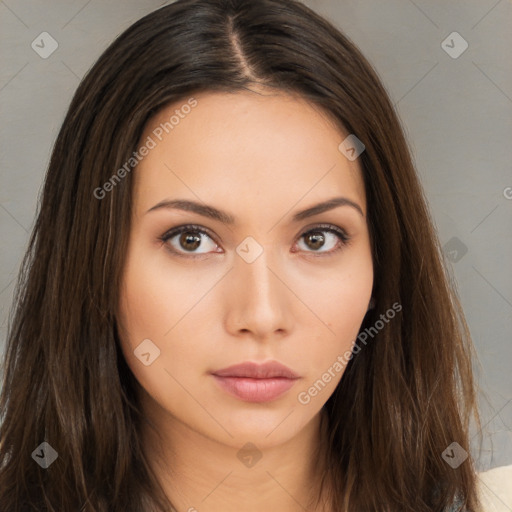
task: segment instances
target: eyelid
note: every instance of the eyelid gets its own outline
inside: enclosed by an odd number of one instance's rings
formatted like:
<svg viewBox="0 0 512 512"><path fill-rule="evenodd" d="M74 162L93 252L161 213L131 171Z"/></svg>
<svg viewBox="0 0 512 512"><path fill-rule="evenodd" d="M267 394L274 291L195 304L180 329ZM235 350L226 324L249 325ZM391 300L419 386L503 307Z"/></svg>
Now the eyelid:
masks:
<svg viewBox="0 0 512 512"><path fill-rule="evenodd" d="M193 224L185 224L183 225L175 226L164 233L159 239L168 239L184 231L190 230L191 231L196 231L202 234L206 234L210 238L218 244L218 243L215 239L215 235L207 228L199 225Z"/></svg>
<svg viewBox="0 0 512 512"><path fill-rule="evenodd" d="M186 231L193 231L208 236L216 245L220 246L219 242L216 240L216 236L207 228L196 224L185 224L171 228L158 238L172 254L176 254L188 258L201 258L211 253L202 253L184 252L178 251L171 247L167 243L170 239ZM333 254L349 243L352 237L348 234L346 230L333 224L327 223L312 224L303 228L295 239L294 244L295 246L303 236L316 231L327 231L337 235L341 243L341 247L339 246L335 249L328 251L306 251L306 254L311 255L321 256Z"/></svg>
<svg viewBox="0 0 512 512"><path fill-rule="evenodd" d="M323 231L323 230L332 232L340 236L343 240L348 241L351 237L346 230L334 224L328 223L316 223L318 224L313 224L302 229L299 234L297 238L298 240L302 236L313 231Z"/></svg>
<svg viewBox="0 0 512 512"><path fill-rule="evenodd" d="M306 235L312 232L321 231L326 231L335 235L338 239L338 243L336 247L328 251L292 251L295 252L303 252L306 257L311 257L316 258L327 257L336 254L350 244L352 236L348 234L346 230L336 225L329 223L320 223L308 226L302 229L295 242L294 246Z"/></svg>
<svg viewBox="0 0 512 512"><path fill-rule="evenodd" d="M210 253L189 253L176 250L167 243L170 239L186 231L193 231L208 236L217 246L221 245L217 241L215 236L211 233L209 229L199 225L193 224L182 225L176 226L168 230L162 235L158 237L167 250L174 255L190 259L201 258Z"/></svg>

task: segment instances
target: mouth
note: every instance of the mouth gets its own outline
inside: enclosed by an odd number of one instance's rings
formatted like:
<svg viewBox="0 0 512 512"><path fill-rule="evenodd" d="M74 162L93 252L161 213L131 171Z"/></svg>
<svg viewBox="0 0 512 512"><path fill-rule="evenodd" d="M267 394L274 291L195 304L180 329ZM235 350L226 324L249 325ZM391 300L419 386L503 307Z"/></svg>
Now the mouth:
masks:
<svg viewBox="0 0 512 512"><path fill-rule="evenodd" d="M212 375L221 388L229 394L237 398L247 402L268 402L277 399L289 390L300 377L288 367L276 362L268 362L263 364L259 364L250 362L240 364L212 372Z"/></svg>

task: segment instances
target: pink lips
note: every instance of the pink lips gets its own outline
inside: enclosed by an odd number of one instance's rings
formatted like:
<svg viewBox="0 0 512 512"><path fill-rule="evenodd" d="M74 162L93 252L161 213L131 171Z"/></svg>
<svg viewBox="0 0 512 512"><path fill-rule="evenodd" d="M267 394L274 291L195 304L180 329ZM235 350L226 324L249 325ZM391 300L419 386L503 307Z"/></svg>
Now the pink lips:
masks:
<svg viewBox="0 0 512 512"><path fill-rule="evenodd" d="M250 362L246 362L241 364L236 365L220 370L212 372L214 378L224 390L236 397L245 401L252 402L267 402L276 399L290 389L299 377L291 370L282 364L275 362L268 362L263 364L259 364Z"/></svg>

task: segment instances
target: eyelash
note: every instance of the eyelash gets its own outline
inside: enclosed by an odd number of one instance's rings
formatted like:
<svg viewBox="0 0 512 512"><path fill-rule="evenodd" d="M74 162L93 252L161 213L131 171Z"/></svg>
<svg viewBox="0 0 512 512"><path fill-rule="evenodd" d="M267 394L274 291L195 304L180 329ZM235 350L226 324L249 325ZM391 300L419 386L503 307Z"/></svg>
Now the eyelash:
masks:
<svg viewBox="0 0 512 512"><path fill-rule="evenodd" d="M166 243L172 238L185 232L189 232L195 234L203 234L207 236L217 244L213 235L203 228L197 225L191 224L187 224L171 229L158 238L162 243L166 245L166 249L173 254L186 258L194 259L206 256L209 253L204 253L196 254L177 251ZM298 241L310 233L321 232L329 232L337 236L341 243L333 249L329 251L318 252L312 251L305 251L315 257L329 256L349 245L351 239L343 229L331 224L321 224L305 231L299 236Z"/></svg>

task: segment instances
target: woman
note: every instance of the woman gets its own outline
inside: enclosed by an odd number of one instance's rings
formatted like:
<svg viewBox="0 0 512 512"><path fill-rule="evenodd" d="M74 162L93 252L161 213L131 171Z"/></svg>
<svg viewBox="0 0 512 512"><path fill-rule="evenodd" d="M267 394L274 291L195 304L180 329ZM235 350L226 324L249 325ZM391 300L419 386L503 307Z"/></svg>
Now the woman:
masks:
<svg viewBox="0 0 512 512"><path fill-rule="evenodd" d="M472 415L477 419L469 333L455 293L448 287L439 245L399 122L378 77L354 45L325 20L294 0L179 0L137 21L106 50L77 89L53 151L37 220L18 285L15 314L9 331L0 408L0 502L2 510L180 511L407 511L478 510L477 478L469 452L468 425Z"/></svg>

